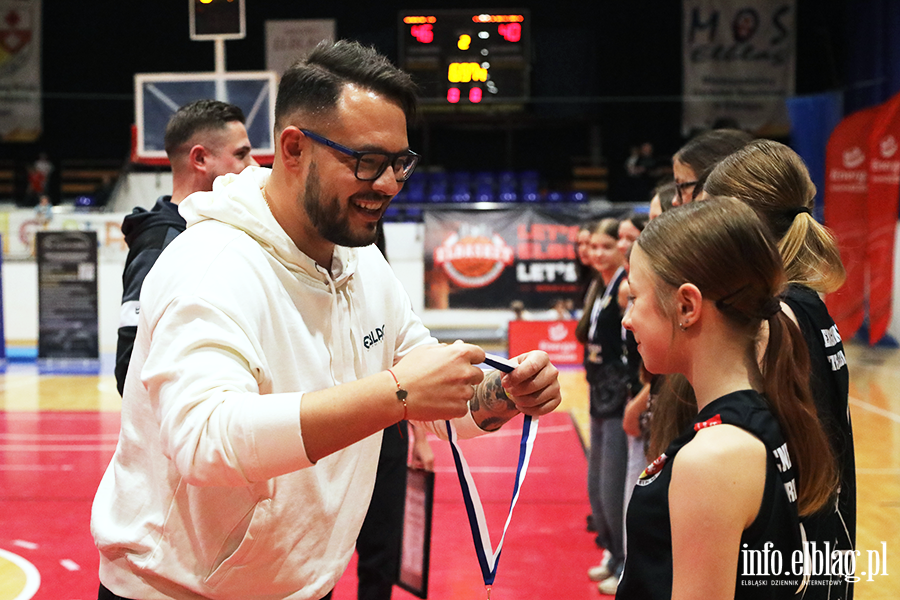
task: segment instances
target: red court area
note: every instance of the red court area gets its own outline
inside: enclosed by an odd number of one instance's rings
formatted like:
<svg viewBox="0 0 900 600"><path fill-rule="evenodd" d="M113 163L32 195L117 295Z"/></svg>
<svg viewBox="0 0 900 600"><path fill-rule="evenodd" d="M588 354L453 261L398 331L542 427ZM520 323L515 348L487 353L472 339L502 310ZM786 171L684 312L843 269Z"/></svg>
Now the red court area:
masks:
<svg viewBox="0 0 900 600"><path fill-rule="evenodd" d="M557 412L541 418L529 469L506 536L491 596L492 600L543 600L547 599L590 600L602 597L586 576L587 568L599 562L600 552L585 527L589 506L586 493L586 457L575 426L569 413ZM485 592L449 444L433 437L431 441L436 455L436 475L429 589L429 598L440 600L484 600ZM507 515L514 484L522 421L520 416L495 434L460 442L482 500L494 548L499 541ZM356 600L355 564L351 564L335 591L334 600ZM395 587L394 600L414 600L415 596Z"/></svg>
<svg viewBox="0 0 900 600"><path fill-rule="evenodd" d="M89 532L90 508L94 492L114 449L119 425L119 413L71 412L0 412L0 548L33 563L42 579L35 600L87 600L96 598L98 557ZM599 560L600 553L585 529L585 517L589 510L585 492L586 461L577 431L569 415L561 412L542 417L531 463L506 539L492 594L494 600L521 600L563 597L575 600L598 598L597 590L586 578L586 569ZM485 592L448 443L434 438L431 443L437 455L429 598L448 600L485 598ZM521 417L496 434L460 442L484 504L494 546L498 542L506 518L513 487L521 427ZM353 600L356 596L355 563L351 565L335 591L335 600ZM415 597L397 587L393 598L407 600Z"/></svg>

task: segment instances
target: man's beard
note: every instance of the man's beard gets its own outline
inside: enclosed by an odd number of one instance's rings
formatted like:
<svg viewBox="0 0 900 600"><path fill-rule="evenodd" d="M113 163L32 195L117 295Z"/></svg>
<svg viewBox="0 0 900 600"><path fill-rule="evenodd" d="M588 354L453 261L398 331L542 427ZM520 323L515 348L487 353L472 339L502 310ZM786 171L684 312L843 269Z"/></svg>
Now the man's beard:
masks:
<svg viewBox="0 0 900 600"><path fill-rule="evenodd" d="M377 238L377 222L371 222L367 228L361 231L353 231L350 226L349 214L342 215L340 200L336 197L327 200L322 197L320 181L314 161L310 167L304 191L303 200L304 208L309 218L311 223L322 237L333 244L349 247L360 247L369 245L375 242ZM384 195L374 193L366 195L376 200L385 200ZM353 210L348 201L347 211Z"/></svg>

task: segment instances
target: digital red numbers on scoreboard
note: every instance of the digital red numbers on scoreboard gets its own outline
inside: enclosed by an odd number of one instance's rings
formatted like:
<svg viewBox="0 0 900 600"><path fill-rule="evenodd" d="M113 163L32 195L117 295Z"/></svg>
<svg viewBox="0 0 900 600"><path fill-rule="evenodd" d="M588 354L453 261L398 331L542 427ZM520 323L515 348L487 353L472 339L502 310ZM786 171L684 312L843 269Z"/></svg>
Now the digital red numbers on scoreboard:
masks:
<svg viewBox="0 0 900 600"><path fill-rule="evenodd" d="M447 104L521 104L528 96L528 85L530 41L528 10L505 9L502 14L464 10L430 11L425 12L401 11L400 16L400 64L418 82L421 97Z"/></svg>

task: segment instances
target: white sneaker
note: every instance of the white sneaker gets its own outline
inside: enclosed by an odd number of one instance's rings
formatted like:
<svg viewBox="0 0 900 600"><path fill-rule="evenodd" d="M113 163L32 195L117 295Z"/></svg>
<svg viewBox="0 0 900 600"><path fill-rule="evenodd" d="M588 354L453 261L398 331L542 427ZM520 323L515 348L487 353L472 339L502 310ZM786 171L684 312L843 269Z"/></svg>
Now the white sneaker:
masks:
<svg viewBox="0 0 900 600"><path fill-rule="evenodd" d="M620 577L616 575L612 575L598 583L597 588L599 593L607 595L614 596L616 593Z"/></svg>
<svg viewBox="0 0 900 600"><path fill-rule="evenodd" d="M590 568L589 567L588 574L589 579L594 582L600 582L609 578L613 574L609 568L609 564L612 558L612 554L608 551L605 550L602 557L600 564Z"/></svg>

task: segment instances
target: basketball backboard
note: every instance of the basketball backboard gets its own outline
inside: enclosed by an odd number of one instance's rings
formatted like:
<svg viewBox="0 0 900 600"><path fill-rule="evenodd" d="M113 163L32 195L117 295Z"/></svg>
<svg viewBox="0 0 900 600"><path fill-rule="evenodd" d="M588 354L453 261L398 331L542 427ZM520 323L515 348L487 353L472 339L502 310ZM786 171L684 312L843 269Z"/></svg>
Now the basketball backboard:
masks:
<svg viewBox="0 0 900 600"><path fill-rule="evenodd" d="M276 73L271 71L207 73L159 73L135 75L135 112L136 136L132 162L160 165L167 164L164 142L165 128L170 118L178 108L195 100L209 98L232 103L240 107L246 117L246 127L253 150L253 156L261 163L269 163L274 153L274 109L277 86Z"/></svg>

